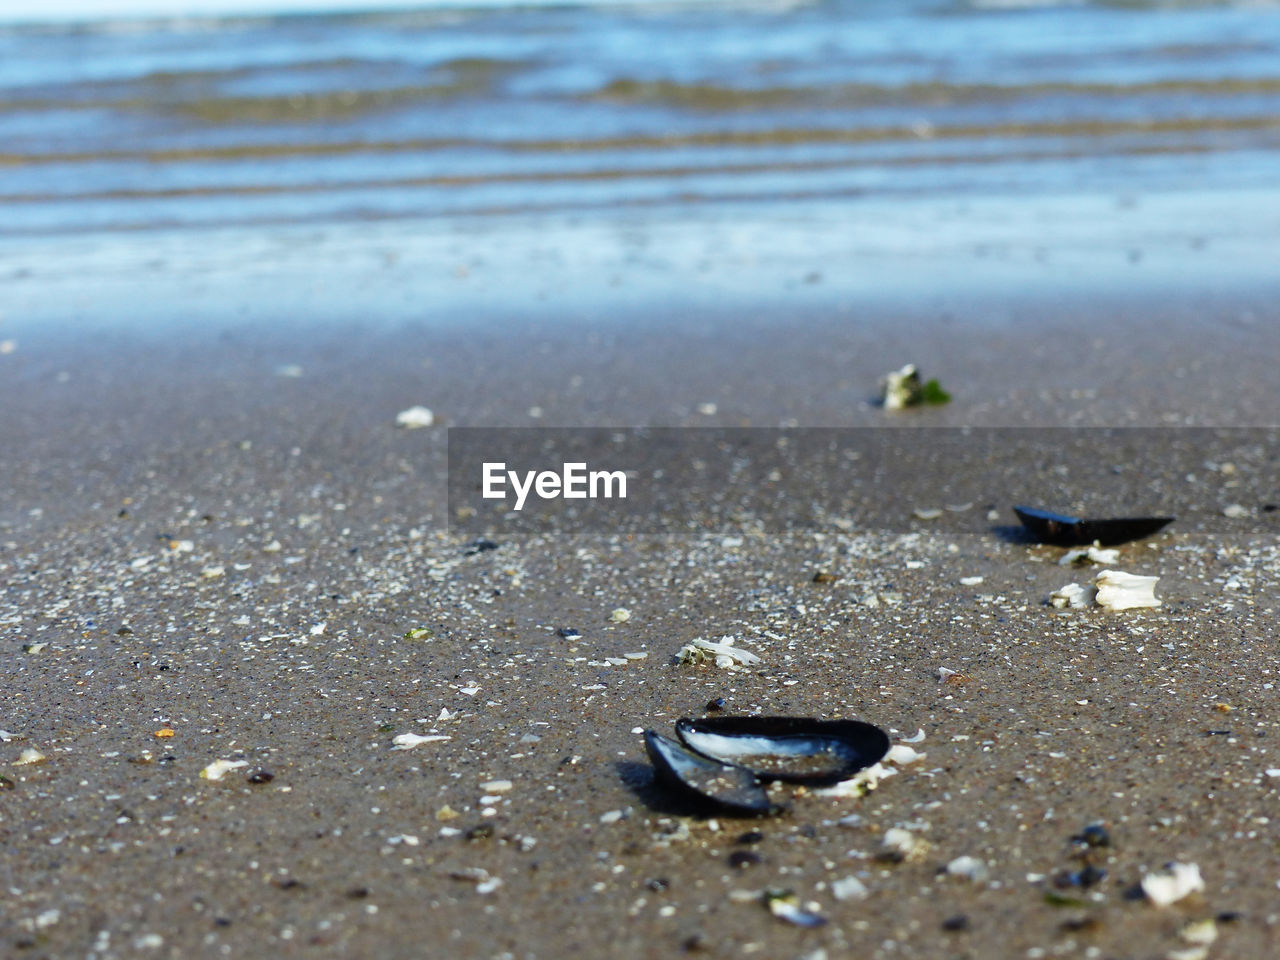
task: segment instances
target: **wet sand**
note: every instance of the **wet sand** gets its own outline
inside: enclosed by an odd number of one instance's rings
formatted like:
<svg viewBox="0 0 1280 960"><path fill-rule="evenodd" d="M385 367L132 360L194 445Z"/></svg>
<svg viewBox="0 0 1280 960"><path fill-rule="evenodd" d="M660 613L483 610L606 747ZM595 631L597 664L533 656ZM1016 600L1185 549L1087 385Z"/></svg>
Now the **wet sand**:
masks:
<svg viewBox="0 0 1280 960"><path fill-rule="evenodd" d="M715 530L701 537L514 537L481 551L444 526L447 425L872 425L903 422L871 404L879 375L912 359L955 395L949 407L904 415L917 424L1275 424L1276 299L1267 292L1185 298L1138 290L1106 299L1001 298L940 309L907 303L681 312L644 323L587 324L544 312L468 319L469 326L333 324L310 336L230 322L175 338L131 332L25 334L0 363L0 669L3 673L0 815L1 952L18 956L603 956L1166 957L1188 922L1218 917L1212 956L1269 957L1280 947L1274 768L1279 767L1273 669L1280 548L1274 541L1169 534L1122 549L1120 569L1160 575L1161 609L1056 611L1044 604L1051 590L1090 574L1055 565L1061 551L1004 538L809 530L769 535ZM910 738L926 756L859 800L798 796L787 814L758 821L691 815L652 786L638 727L664 730L722 696L726 712L859 717ZM1163 910L1130 896L1142 876L1172 859L1199 864L1207 889ZM690 639L729 636L763 662L738 672L672 662ZM1054 884L1084 864L1070 838L1100 822L1112 841L1089 856L1107 875L1087 889ZM830 921L807 931L774 918L760 901L767 889L791 889ZM918 860L878 861L884 831L905 826L928 842ZM435 410L438 425L410 432L393 427L396 412L418 402ZM982 883L938 872L963 854L988 865ZM836 900L831 884L856 875L867 899ZM216 759L246 761L217 782L199 776ZM449 737L393 751L402 733ZM30 747L44 763L12 765Z"/></svg>

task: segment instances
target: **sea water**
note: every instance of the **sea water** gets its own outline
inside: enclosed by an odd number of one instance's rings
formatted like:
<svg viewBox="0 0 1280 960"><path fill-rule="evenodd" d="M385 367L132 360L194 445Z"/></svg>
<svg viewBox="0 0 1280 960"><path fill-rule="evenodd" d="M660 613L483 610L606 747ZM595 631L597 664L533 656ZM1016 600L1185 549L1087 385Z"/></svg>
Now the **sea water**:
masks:
<svg viewBox="0 0 1280 960"><path fill-rule="evenodd" d="M1146 269L1185 279L1187 261L1234 283L1273 273L1280 211L1280 7L1267 3L1050 0L822 0L818 2L382 3L225 0L11 3L0 8L0 303L49 304L42 278L63 283L100 288L118 299L167 277L207 277L214 288L265 275L264 289L324 290L339 275L366 277L366 297L452 296L461 281L521 298L571 286L601 296L645 271L719 291L789 283L910 284L913 271L944 284L995 270L1006 280L1058 265L1059 280Z"/></svg>

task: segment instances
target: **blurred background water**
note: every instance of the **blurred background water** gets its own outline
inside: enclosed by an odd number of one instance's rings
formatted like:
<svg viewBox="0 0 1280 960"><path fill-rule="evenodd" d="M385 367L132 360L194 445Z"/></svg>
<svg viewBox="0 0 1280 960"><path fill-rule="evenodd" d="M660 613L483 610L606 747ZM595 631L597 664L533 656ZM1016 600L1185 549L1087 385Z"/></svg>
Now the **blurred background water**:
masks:
<svg viewBox="0 0 1280 960"><path fill-rule="evenodd" d="M76 19L108 5L88 0L15 1L0 13L0 272L9 296L36 303L41 275L119 277L130 270L235 270L296 261L301 276L318 263L405 264L458 279L487 263L506 263L509 283L558 267L587 287L603 281L595 267L653 256L675 269L737 250L739 266L783 264L799 280L837 259L866 282L926 254L959 270L972 258L1029 264L1083 257L1068 273L1091 273L1088 260L1104 246L1117 270L1168 246L1183 251L1228 250L1220 269L1254 276L1273 270L1280 219L1280 8L1270 4L1157 0L828 0L788 2L398 4L409 9L306 13L290 0L190 0L179 17L154 15L178 7L160 0L111 5L112 19Z"/></svg>

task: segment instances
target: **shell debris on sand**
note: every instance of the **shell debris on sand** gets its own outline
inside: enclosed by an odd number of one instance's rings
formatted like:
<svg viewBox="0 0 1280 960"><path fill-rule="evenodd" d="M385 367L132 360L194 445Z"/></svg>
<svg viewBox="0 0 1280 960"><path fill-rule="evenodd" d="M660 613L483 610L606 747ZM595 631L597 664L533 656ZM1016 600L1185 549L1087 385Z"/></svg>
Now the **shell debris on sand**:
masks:
<svg viewBox="0 0 1280 960"><path fill-rule="evenodd" d="M764 903L774 916L796 926L807 928L821 927L827 923L827 919L816 912L816 904L801 906L796 894L789 890L769 890L764 895Z"/></svg>
<svg viewBox="0 0 1280 960"><path fill-rule="evenodd" d="M1114 611L1138 608L1153 608L1161 606L1161 602L1154 594L1154 589L1159 577L1138 575L1113 570L1106 570L1099 574L1094 581L1097 591L1096 601L1098 605Z"/></svg>
<svg viewBox="0 0 1280 960"><path fill-rule="evenodd" d="M432 426L435 420L433 412L425 406L415 405L399 412L395 419L395 426L407 429L418 429Z"/></svg>
<svg viewBox="0 0 1280 960"><path fill-rule="evenodd" d="M833 881L830 885L831 893L837 901L863 900L870 896L870 891L860 879L852 875Z"/></svg>
<svg viewBox="0 0 1280 960"><path fill-rule="evenodd" d="M215 781L221 780L228 771L250 766L247 760L235 760L219 759L209 764L200 771L200 778Z"/></svg>
<svg viewBox="0 0 1280 960"><path fill-rule="evenodd" d="M394 750L408 750L426 743L447 741L452 738L447 735L420 735L412 733L403 733L394 737L392 742Z"/></svg>
<svg viewBox="0 0 1280 960"><path fill-rule="evenodd" d="M17 760L13 761L13 765L32 765L42 763L46 761L46 756L38 750L33 747L28 747L21 752Z"/></svg>
<svg viewBox="0 0 1280 960"><path fill-rule="evenodd" d="M883 862L898 863L912 861L922 858L929 848L928 842L912 831L901 827L894 827L885 831L877 858Z"/></svg>
<svg viewBox="0 0 1280 960"><path fill-rule="evenodd" d="M1086 547L1068 550L1059 560L1058 564L1062 566L1068 566L1090 562L1100 564L1113 564L1119 561L1119 550L1115 548L1103 548L1096 542Z"/></svg>
<svg viewBox="0 0 1280 960"><path fill-rule="evenodd" d="M1093 586L1088 587L1074 583L1069 583L1050 594L1050 602L1053 607L1060 609L1069 608L1078 609L1087 608L1093 604L1096 594L1096 590Z"/></svg>
<svg viewBox="0 0 1280 960"><path fill-rule="evenodd" d="M710 641L700 638L696 638L680 650L677 655L678 661L682 663L699 664L711 659L719 667L726 669L737 669L739 665L748 665L760 663L761 659L758 655L734 646L730 643L734 638L730 636L723 636L720 642Z"/></svg>
<svg viewBox="0 0 1280 960"><path fill-rule="evenodd" d="M1205 887L1198 865L1193 863L1171 862L1161 871L1144 876L1141 882L1141 889L1149 901L1160 908L1183 899L1193 893L1204 891Z"/></svg>

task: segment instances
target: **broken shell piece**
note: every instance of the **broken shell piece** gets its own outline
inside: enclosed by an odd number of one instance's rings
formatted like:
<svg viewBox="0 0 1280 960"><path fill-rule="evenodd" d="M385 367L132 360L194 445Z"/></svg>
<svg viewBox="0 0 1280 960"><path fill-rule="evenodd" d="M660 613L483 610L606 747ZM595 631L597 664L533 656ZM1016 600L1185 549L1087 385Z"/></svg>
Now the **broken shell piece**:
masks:
<svg viewBox="0 0 1280 960"><path fill-rule="evenodd" d="M475 889L478 894L484 895L492 892L502 885L502 878L491 876L486 869L475 867L469 867L451 871L450 875L453 879L476 884Z"/></svg>
<svg viewBox="0 0 1280 960"><path fill-rule="evenodd" d="M815 912L802 908L798 898L792 890L769 890L764 893L764 903L774 916L799 927L812 928L823 926L828 922L826 918Z"/></svg>
<svg viewBox="0 0 1280 960"><path fill-rule="evenodd" d="M398 413L395 419L396 426L407 429L414 429L428 427L434 423L434 416L431 410L423 406L413 406Z"/></svg>
<svg viewBox="0 0 1280 960"><path fill-rule="evenodd" d="M978 883L984 882L989 877L989 871L984 861L969 855L963 855L949 862L945 868L947 874L968 879Z"/></svg>
<svg viewBox="0 0 1280 960"><path fill-rule="evenodd" d="M761 658L754 653L732 646L728 641L734 638L725 636L720 642L708 641L701 638L696 638L680 650L677 656L678 662L697 664L712 659L719 668L736 669L739 664L748 665L761 662Z"/></svg>
<svg viewBox="0 0 1280 960"><path fill-rule="evenodd" d="M1102 548L1096 543L1086 547L1067 551L1058 561L1059 565L1068 566L1079 563L1090 562L1100 564L1112 564L1117 562L1119 558L1119 550L1112 548Z"/></svg>
<svg viewBox="0 0 1280 960"><path fill-rule="evenodd" d="M1192 944L1206 946L1210 945L1218 939L1218 931L1215 920L1211 917L1203 920L1188 924L1179 931L1179 937L1185 942Z"/></svg>
<svg viewBox="0 0 1280 960"><path fill-rule="evenodd" d="M847 779L885 757L889 749L889 738L885 732L870 724L852 720L815 720L806 718L722 716L698 720L682 719L676 723L677 735L688 748L716 761L744 766L761 779L814 786L827 786Z"/></svg>
<svg viewBox="0 0 1280 960"><path fill-rule="evenodd" d="M832 882L830 888L833 896L839 901L858 900L866 899L870 894L870 890L855 876L849 876Z"/></svg>
<svg viewBox="0 0 1280 960"><path fill-rule="evenodd" d="M32 765L42 763L47 759L43 753L32 747L28 747L21 752L18 759L12 765Z"/></svg>
<svg viewBox="0 0 1280 960"><path fill-rule="evenodd" d="M1084 586L1074 583L1070 583L1050 594L1050 604L1056 608L1084 608L1089 606L1093 603L1097 588Z"/></svg>
<svg viewBox="0 0 1280 960"><path fill-rule="evenodd" d="M897 863L920 859L928 849L928 842L911 831L900 827L895 827L886 831L882 839L882 846L877 858L883 861Z"/></svg>
<svg viewBox="0 0 1280 960"><path fill-rule="evenodd" d="M445 735L419 735L411 733L404 733L393 738L393 749L404 750L411 749L422 744L433 742L448 741L452 737Z"/></svg>
<svg viewBox="0 0 1280 960"><path fill-rule="evenodd" d="M615 623L623 623L629 621L631 617L630 610L620 607L613 610L610 615L610 620Z"/></svg>
<svg viewBox="0 0 1280 960"><path fill-rule="evenodd" d="M649 730L644 733L646 748L659 781L699 803L747 814L766 814L776 810L759 779L747 768L730 763L721 762L688 749L676 741Z"/></svg>
<svg viewBox="0 0 1280 960"><path fill-rule="evenodd" d="M1161 907L1174 903L1195 892L1202 892L1205 887L1198 865L1191 863L1170 862L1162 871L1144 876L1141 882L1141 888L1147 899L1155 905Z"/></svg>
<svg viewBox="0 0 1280 960"><path fill-rule="evenodd" d="M201 770L200 774L201 778L213 781L221 780L226 773L232 770L249 766L248 761L240 760L235 761L222 759L211 763Z"/></svg>
<svg viewBox="0 0 1280 960"><path fill-rule="evenodd" d="M1173 516L1091 519L1085 519L1024 506L1014 506L1014 511L1028 532L1039 542L1068 546L1085 546L1096 542L1103 546L1119 544L1150 536L1174 520Z"/></svg>
<svg viewBox="0 0 1280 960"><path fill-rule="evenodd" d="M1152 608L1161 606L1161 602L1154 594L1154 589L1159 577L1136 575L1114 570L1107 570L1098 575L1094 582L1097 588L1097 604L1115 611L1136 608Z"/></svg>

